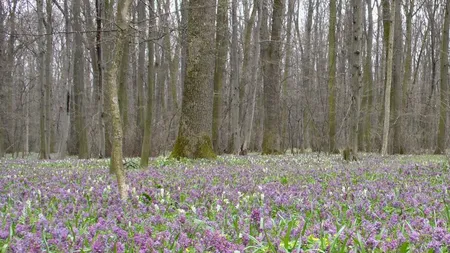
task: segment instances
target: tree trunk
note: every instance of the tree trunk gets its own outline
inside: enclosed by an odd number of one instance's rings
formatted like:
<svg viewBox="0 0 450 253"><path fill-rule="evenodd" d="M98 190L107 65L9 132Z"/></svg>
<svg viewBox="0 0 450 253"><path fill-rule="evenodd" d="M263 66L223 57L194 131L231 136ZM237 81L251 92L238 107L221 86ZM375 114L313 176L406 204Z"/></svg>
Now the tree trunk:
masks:
<svg viewBox="0 0 450 253"><path fill-rule="evenodd" d="M447 96L448 88L448 68L449 64L448 59L449 35L449 26L450 18L449 14L450 8L450 0L447 0L446 2L444 22L442 36L442 41L440 53L440 91L440 112L438 133L437 140L437 147L434 154L441 154L445 153L447 135L446 134L447 109L448 105L448 94Z"/></svg>
<svg viewBox="0 0 450 253"><path fill-rule="evenodd" d="M142 142L142 137L143 131L145 127L145 96L144 92L145 76L145 62L146 64L145 57L146 45L143 38L146 35L145 30L146 26L146 22L142 22L146 19L145 6L145 1L138 1L137 12L138 10L139 34L138 58L137 89L137 124L139 131L140 135L140 139Z"/></svg>
<svg viewBox="0 0 450 253"><path fill-rule="evenodd" d="M402 86L401 76L402 70L402 56L403 52L402 47L403 40L401 16L401 1L396 1L395 11L395 26L393 26L394 38L393 55L394 59L393 66L393 77L392 81L391 106L392 117L391 118L393 126L393 150L392 150L394 154L403 154L403 150L402 129L403 126L402 121Z"/></svg>
<svg viewBox="0 0 450 253"><path fill-rule="evenodd" d="M255 46L259 44L255 42L253 47L251 46L253 27L254 27L255 19L258 8L258 1L254 1L254 3L250 18L246 21L246 25L244 30L243 55L242 72L241 70L239 89L240 87L240 99L239 120L241 123L241 143L240 151L242 154L247 153L248 146L250 138L251 126L250 128L251 123L250 118L252 118L250 114L253 110L254 100L255 89L256 85L252 82L249 82L252 77L257 69L252 69L249 74L250 66L250 60L257 58L256 53L254 51ZM258 66L258 60L254 63ZM254 52L252 56L252 59L251 56L252 51ZM250 95L246 96L248 92Z"/></svg>
<svg viewBox="0 0 450 253"><path fill-rule="evenodd" d="M329 46L328 49L328 110L329 138L329 153L337 153L336 142L336 92L336 11L336 0L330 0L329 28L328 41Z"/></svg>
<svg viewBox="0 0 450 253"><path fill-rule="evenodd" d="M231 94L231 106L230 111L231 129L231 133L229 147L229 153L234 154L238 154L240 150L240 143L239 120L239 106L240 100L239 77L238 40L238 36L237 7L237 0L232 0L232 37L230 57L231 71L231 78L230 82Z"/></svg>
<svg viewBox="0 0 450 253"><path fill-rule="evenodd" d="M366 103L365 104L365 113L364 126L361 130L363 137L366 152L372 150L371 141L371 130L372 118L373 96L373 84L372 61L373 33L372 1L370 0L366 0L368 12L367 13L368 27L367 31L366 48L366 52L364 68L364 84L365 90L364 94Z"/></svg>
<svg viewBox="0 0 450 253"><path fill-rule="evenodd" d="M47 146L47 133L46 106L45 106L47 99L46 100L45 73L45 37L38 38L38 62L39 74L40 96L40 156L39 154L40 159L48 159L49 157ZM44 31L44 27L43 0L37 0L38 24L38 33L43 35Z"/></svg>
<svg viewBox="0 0 450 253"><path fill-rule="evenodd" d="M228 46L228 40L227 36L228 32L228 16L227 12L228 6L228 0L218 0L217 15L216 38L215 44L216 50L215 60L214 81L213 113L212 130L212 142L214 149L215 153L220 153L220 132L222 104L222 89L224 81L225 63L226 65Z"/></svg>
<svg viewBox="0 0 450 253"><path fill-rule="evenodd" d="M119 0L117 8L116 23L118 30L116 36L115 43L116 47L113 53L113 60L108 69L105 77L106 85L105 94L107 99L107 103L111 120L112 130L112 146L110 170L114 172L116 176L118 185L119 193L122 200L126 200L128 196L128 186L126 183L126 178L123 167L122 158L123 160L122 149L122 137L123 139L122 126L118 98L118 92L117 75L118 67L122 65L123 54L126 42L128 43L127 33L128 29L129 8L131 4L131 0Z"/></svg>
<svg viewBox="0 0 450 253"><path fill-rule="evenodd" d="M201 0L190 0L187 31L187 57L186 61L187 65L183 94L182 109L178 135L171 156L177 158L183 157L194 158L215 158L216 156L213 150L211 141L212 119L213 89L210 84L212 76L212 72L210 68L214 62L214 24L215 2L211 0L207 1Z"/></svg>
<svg viewBox="0 0 450 253"><path fill-rule="evenodd" d="M71 92L70 83L70 53L71 55L70 47L71 43L69 38L70 34L70 21L68 13L68 0L64 0L64 5L65 32L64 41L64 45L63 68L62 79L64 87L62 94L65 98L60 106L60 110L62 114L62 120L61 133L59 138L58 149L58 159L64 159L67 154L67 142L69 137L70 121L70 90Z"/></svg>
<svg viewBox="0 0 450 253"><path fill-rule="evenodd" d="M74 85L75 107L75 128L77 133L78 147L78 157L81 159L85 159L89 158L88 140L87 135L87 130L85 122L85 99L84 68L83 38L81 33L82 29L81 22L81 0L73 0L73 21L74 23L73 27L75 31L74 40L74 64L73 81Z"/></svg>
<svg viewBox="0 0 450 253"><path fill-rule="evenodd" d="M4 78L5 78L3 74L5 70L3 62L7 59L4 51L5 45L5 29L4 22L7 16L5 8L2 1L0 3L0 101L4 101L5 97L4 90ZM4 116L5 111L4 104L0 102L0 158L4 157L5 152L4 141L4 136L5 130L4 131L5 114Z"/></svg>
<svg viewBox="0 0 450 253"><path fill-rule="evenodd" d="M392 8L389 20L385 20L384 24L386 27L384 32L386 37L386 32L388 39L387 47L387 51L386 77L385 88L384 111L384 115L383 134L381 154L386 156L388 153L389 130L390 126L390 118L391 88L392 82L393 60L393 54L394 34L393 28L395 24L395 14L396 2L397 0L393 0L392 4ZM384 12L389 11L389 6L384 5L390 0L384 0L383 5L385 6L383 9ZM385 17L389 15L385 13L383 16Z"/></svg>
<svg viewBox="0 0 450 253"><path fill-rule="evenodd" d="M141 159L140 166L143 168L147 167L151 148L152 130L153 108L153 102L155 82L154 52L154 42L150 39L147 44L148 48L148 67L147 74L148 72L147 102L145 123L143 141L141 153ZM152 38L155 36L155 19L154 6L155 8L154 0L149 0L149 18L150 22L149 29L149 37Z"/></svg>
<svg viewBox="0 0 450 253"><path fill-rule="evenodd" d="M264 88L264 126L263 135L262 154L281 154L279 123L281 119L280 114L280 56L281 40L280 33L281 35L284 0L274 0L273 8L271 36L267 50L268 58L264 57L269 61L263 62Z"/></svg>
<svg viewBox="0 0 450 253"><path fill-rule="evenodd" d="M54 148L52 134L53 133L52 126L53 122L52 117L52 84L53 74L52 70L53 54L53 41L52 30L53 32L52 23L52 0L46 0L46 9L47 19L45 24L46 28L46 40L45 63L45 83L46 101L45 105L46 109L46 125L47 129L46 134L46 144L47 154L50 155L50 153L54 151Z"/></svg>
<svg viewBox="0 0 450 253"><path fill-rule="evenodd" d="M282 105L281 110L282 110L281 119L281 150L284 152L288 147L287 125L288 119L288 89L290 88L289 84L291 79L290 74L292 51L291 38L293 14L295 1L293 0L288 0L287 22L286 35L285 58L284 74L283 76L281 89L282 89L281 96Z"/></svg>

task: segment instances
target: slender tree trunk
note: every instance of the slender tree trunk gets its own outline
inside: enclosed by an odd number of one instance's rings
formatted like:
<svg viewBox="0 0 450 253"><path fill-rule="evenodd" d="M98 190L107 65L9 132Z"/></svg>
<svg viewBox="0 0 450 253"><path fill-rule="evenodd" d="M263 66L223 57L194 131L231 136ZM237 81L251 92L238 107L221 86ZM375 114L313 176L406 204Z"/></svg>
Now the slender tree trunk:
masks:
<svg viewBox="0 0 450 253"><path fill-rule="evenodd" d="M288 0L287 22L286 35L285 58L284 74L283 76L281 89L282 89L281 95L282 107L281 124L282 122L281 131L281 150L284 152L288 147L287 122L288 124L288 104L287 102L288 98L289 80L291 80L290 74L292 51L291 39L292 35L292 24L294 7L295 1L293 0Z"/></svg>
<svg viewBox="0 0 450 253"><path fill-rule="evenodd" d="M212 120L213 90L210 84L212 80L212 72L210 68L214 62L214 36L215 2L211 0L207 1L203 0L189 0L189 6L190 10L188 19L187 30L187 45L186 74L184 80L184 84L182 108L178 135L171 156L177 158L183 157L194 158L215 158L216 156L213 150L211 140Z"/></svg>
<svg viewBox="0 0 450 253"><path fill-rule="evenodd" d="M58 143L58 159L64 159L67 154L67 142L69 137L70 121L70 90L71 92L70 83L70 56L71 52L70 47L71 44L70 39L70 22L68 12L69 7L68 6L67 0L64 0L64 13L65 27L64 44L63 51L64 49L63 62L63 69L62 76L61 80L63 81L63 91L62 96L65 98L60 106L60 111L62 115L61 120L62 121L61 132Z"/></svg>
<svg viewBox="0 0 450 253"><path fill-rule="evenodd" d="M440 112L438 133L437 140L437 147L434 154L441 154L445 153L447 135L446 134L447 111L448 105L448 69L449 63L448 59L449 37L449 27L450 17L449 13L450 9L450 0L446 0L445 13L443 29L442 36L442 41L440 53L440 91Z"/></svg>
<svg viewBox="0 0 450 253"><path fill-rule="evenodd" d="M154 52L154 44L153 40L149 40L147 45L148 47L148 67L147 74L148 72L147 102L145 123L143 141L141 153L141 160L140 165L143 169L148 166L148 160L150 155L152 134L153 105L154 90L155 82ZM150 22L149 29L149 37L152 38L155 36L155 7L154 0L149 0L149 18Z"/></svg>
<svg viewBox="0 0 450 253"><path fill-rule="evenodd" d="M145 30L146 26L146 22L142 22L146 19L145 6L145 1L138 1L138 10L139 33L138 60L137 93L137 125L139 130L141 143L142 139L143 132L145 125L145 96L144 92L145 76L146 71L145 70L145 64L146 62L145 57L146 45L143 38L146 35Z"/></svg>
<svg viewBox="0 0 450 253"><path fill-rule="evenodd" d="M46 101L45 105L46 109L46 125L47 129L46 134L46 144L47 154L50 155L54 148L52 134L53 133L52 126L52 105L51 101L52 97L52 84L53 74L52 70L53 54L53 41L52 30L53 32L52 23L52 0L46 0L46 9L47 19L45 24L46 28L46 40L45 63L45 82Z"/></svg>
<svg viewBox="0 0 450 253"><path fill-rule="evenodd" d="M364 85L365 89L364 96L366 97L364 126L361 130L363 137L366 152L372 150L371 141L372 110L373 104L373 84L372 61L373 33L372 1L370 0L366 0L367 8L368 9L367 16L368 23L366 43L366 52L364 68Z"/></svg>
<svg viewBox="0 0 450 253"><path fill-rule="evenodd" d="M394 38L394 50L393 54L394 59L393 68L392 91L391 96L391 105L392 119L391 117L393 128L393 154L404 154L403 147L402 131L403 123L401 112L402 114L402 83L401 79L402 67L402 56L403 52L402 48L403 40L402 24L401 19L401 0L396 1L395 14L395 26L393 26Z"/></svg>
<svg viewBox="0 0 450 253"><path fill-rule="evenodd" d="M352 11L353 15L352 20L352 52L350 66L351 64L351 83L352 97L350 113L351 113L350 120L351 129L349 143L347 147L353 150L352 155L352 160L357 160L356 155L358 151L358 140L360 109L361 99L360 95L361 83L362 79L361 78L361 51L362 29L362 0L352 0Z"/></svg>
<svg viewBox="0 0 450 253"><path fill-rule="evenodd" d="M7 14L3 2L0 2L0 99L2 101L4 101L5 97L4 90L5 89L4 84L4 80L5 78L3 74L5 71L4 65L1 63L3 60L4 62L6 57L3 49L5 48L5 31L4 22L6 19ZM5 111L4 104L0 102L0 158L4 157L5 152L4 141L4 137L5 131L4 127L5 117L4 113Z"/></svg>
<svg viewBox="0 0 450 253"><path fill-rule="evenodd" d="M394 34L393 28L395 24L395 14L396 2L397 0L393 0L392 5L392 9L390 12L390 19L385 21L384 25L385 25L385 37L387 28L388 41L387 46L387 53L386 76L385 88L384 111L384 115L383 134L381 154L386 156L388 153L388 144L389 136L390 120L391 86L392 82L393 62L393 54ZM383 11L389 11L389 6L383 8ZM387 4L385 2L390 0L384 0L383 4ZM390 24L386 23L390 21Z"/></svg>
<svg viewBox="0 0 450 253"><path fill-rule="evenodd" d="M250 68L251 54L254 47L251 46L252 36L253 29L258 6L258 1L255 0L253 6L250 18L246 22L244 33L242 69L241 71L239 88L240 90L239 120L241 123L240 129L241 139L241 145L240 149L241 154L247 153L249 137L250 132L249 127L251 117L249 117L252 110L253 100L253 96L255 88L250 85L255 83L249 82L250 79L254 73L253 71L249 73ZM256 54L252 54L253 59L256 58ZM257 65L258 61L255 61L256 65ZM255 46L259 43L254 43ZM247 96L248 92L251 94Z"/></svg>
<svg viewBox="0 0 450 253"><path fill-rule="evenodd" d="M97 102L98 126L99 131L98 135L99 157L102 158L106 156L105 145L105 133L104 112L104 108L103 103L104 105L103 86L103 69L102 38L102 21L103 5L103 1L99 0L96 0L96 46L98 78L98 82L96 86L97 91L96 104Z"/></svg>
<svg viewBox="0 0 450 253"><path fill-rule="evenodd" d="M222 104L222 89L224 81L225 63L226 65L228 46L228 40L227 36L228 32L228 16L227 12L228 6L228 0L218 0L217 14L216 37L215 45L216 49L215 61L214 82L213 112L212 131L212 142L214 149L215 153L220 153L220 132Z"/></svg>
<svg viewBox="0 0 450 253"><path fill-rule="evenodd" d="M302 102L302 107L304 118L303 116L305 122L308 122L308 114L306 108L309 108L309 100L311 93L311 84L312 86L311 77L311 68L312 70L311 61L311 47L312 27L314 11L314 5L313 0L308 0L308 8L305 29L305 33L304 48L302 56L301 66L303 75L302 74L303 89L304 93ZM303 127L303 139L304 141L303 148L307 148L307 139L308 127L310 124L305 123Z"/></svg>
<svg viewBox="0 0 450 253"><path fill-rule="evenodd" d="M124 51L125 45L128 41L127 35L129 19L129 8L131 4L131 0L119 0L117 8L116 23L118 30L115 42L116 47L113 53L113 59L106 73L105 79L106 83L105 91L112 127L112 148L110 170L114 172L116 176L118 185L119 193L122 200L126 200L128 196L128 187L122 161L123 157L122 152L122 140L123 136L119 105L118 100L118 85L116 80L117 76L118 67L122 65L121 60L123 59L122 55Z"/></svg>
<svg viewBox="0 0 450 253"><path fill-rule="evenodd" d="M281 154L279 123L281 119L280 114L280 61L281 35L284 0L274 0L272 18L272 26L270 42L267 48L268 62L263 63L264 83L264 126L263 135L262 154Z"/></svg>
<svg viewBox="0 0 450 253"><path fill-rule="evenodd" d="M328 41L329 46L328 49L328 110L329 138L329 153L337 153L338 151L336 147L336 83L336 11L336 0L330 0L329 28Z"/></svg>
<svg viewBox="0 0 450 253"><path fill-rule="evenodd" d="M230 111L231 127L231 133L229 147L229 153L234 154L238 154L240 150L240 144L239 121L239 102L240 102L239 77L238 41L238 37L237 6L237 0L232 0L232 38L230 55L231 73L230 87L231 89L231 107Z"/></svg>
<svg viewBox="0 0 450 253"><path fill-rule="evenodd" d="M46 100L45 77L45 44L44 37L38 38L38 51L39 49L38 56L39 79L40 91L40 156L39 154L40 159L48 159L49 157L47 146L47 130L46 109L45 105L47 100ZM38 24L38 33L43 35L44 31L44 27L43 0L37 0Z"/></svg>

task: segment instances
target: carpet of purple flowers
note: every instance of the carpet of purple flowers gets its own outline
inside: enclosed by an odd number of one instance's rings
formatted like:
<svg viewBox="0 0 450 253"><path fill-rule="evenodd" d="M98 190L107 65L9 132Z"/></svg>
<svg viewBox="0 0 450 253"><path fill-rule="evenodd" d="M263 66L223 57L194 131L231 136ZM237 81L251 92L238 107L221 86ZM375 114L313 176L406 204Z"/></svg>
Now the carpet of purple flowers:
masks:
<svg viewBox="0 0 450 253"><path fill-rule="evenodd" d="M366 155L359 162L343 163L338 156L322 156L310 155L268 157L254 156L242 157L226 156L214 161L174 161L163 158L155 159L149 168L143 170L131 169L127 170L130 187L129 200L123 203L118 196L114 178L109 175L105 160L76 160L50 161L24 160L0 160L0 252L233 252L303 252L307 251L326 252L450 252L450 201L448 197L450 178L448 162L443 157L425 156L380 157Z"/></svg>

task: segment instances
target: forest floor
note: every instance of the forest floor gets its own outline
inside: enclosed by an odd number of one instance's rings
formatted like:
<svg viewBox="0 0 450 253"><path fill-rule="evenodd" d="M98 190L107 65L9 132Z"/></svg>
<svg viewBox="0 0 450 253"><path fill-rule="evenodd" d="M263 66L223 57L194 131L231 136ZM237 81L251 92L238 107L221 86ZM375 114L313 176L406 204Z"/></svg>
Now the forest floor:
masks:
<svg viewBox="0 0 450 253"><path fill-rule="evenodd" d="M279 156L221 156L216 161L200 160L172 160L162 157L153 159L148 169L137 169L138 159L126 160L128 182L130 186L129 199L124 202L119 199L114 177L108 174L108 160L80 160L74 159L43 161L32 159L24 160L0 159L0 252L234 252L303 252L310 250L317 252L450 252L450 210L449 195L450 185L449 160L443 156L395 156L383 157L373 154L363 154L358 162L342 162L341 157L312 154Z"/></svg>

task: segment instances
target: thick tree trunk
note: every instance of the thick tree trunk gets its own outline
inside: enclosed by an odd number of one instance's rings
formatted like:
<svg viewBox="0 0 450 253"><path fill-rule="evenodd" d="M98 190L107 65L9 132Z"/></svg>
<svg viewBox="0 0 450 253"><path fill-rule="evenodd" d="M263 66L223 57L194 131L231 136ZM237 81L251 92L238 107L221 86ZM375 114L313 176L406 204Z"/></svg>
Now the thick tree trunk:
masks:
<svg viewBox="0 0 450 253"><path fill-rule="evenodd" d="M215 158L216 156L213 150L211 141L212 119L213 90L210 84L212 80L212 72L210 68L214 62L214 30L215 2L211 0L207 1L201 0L189 0L189 11L187 31L187 64L186 74L184 80L184 85L182 107L178 136L173 150L171 156L177 158L183 157L194 158Z"/></svg>
<svg viewBox="0 0 450 253"><path fill-rule="evenodd" d="M387 48L387 53L386 76L385 88L384 109L384 114L383 133L381 155L387 155L388 153L389 129L390 127L390 118L391 88L392 82L393 60L393 55L394 33L393 28L395 24L395 15L396 1L400 0L393 0L392 5L392 9L390 12L390 19L385 21L385 36L387 35L388 39ZM383 4L386 5L383 9L384 12L389 11L389 6L384 4L390 0L384 0ZM388 16L385 12L384 17Z"/></svg>
<svg viewBox="0 0 450 253"><path fill-rule="evenodd" d="M220 134L222 103L222 88L224 81L225 63L226 65L228 46L228 40L227 36L228 32L228 16L227 12L228 4L228 0L218 0L217 14L216 37L215 45L216 49L215 61L214 82L213 112L212 129L212 142L214 149L216 153L221 153L220 146L221 146L220 139Z"/></svg>
<svg viewBox="0 0 450 253"><path fill-rule="evenodd" d="M446 137L447 139L446 131L448 100L448 69L449 63L448 59L449 37L449 27L450 17L449 13L450 9L450 0L447 0L445 7L445 15L442 36L442 41L440 53L440 76L440 112L438 133L437 140L437 147L434 154L441 154L445 153L446 145Z"/></svg>
<svg viewBox="0 0 450 253"><path fill-rule="evenodd" d="M118 30L115 42L116 47L113 53L113 59L106 73L105 79L106 83L105 96L106 94L108 108L112 126L112 146L110 170L114 172L116 176L118 185L119 193L122 200L126 200L128 196L128 186L126 183L126 178L122 161L123 157L122 152L122 137L123 139L122 126L118 98L118 92L117 75L118 67L121 66L122 55L124 51L125 45L128 41L127 35L129 19L129 8L131 4L131 0L119 0L117 8L116 23Z"/></svg>
<svg viewBox="0 0 450 253"><path fill-rule="evenodd" d="M155 76L154 55L154 42L150 39L147 44L148 48L148 69L147 71L148 75L147 100L146 115L144 125L144 132L142 148L141 153L141 160L140 165L143 169L148 166L148 160L150 155L152 134L153 105L154 99ZM149 29L149 37L152 38L155 36L155 25L154 0L149 0L149 18L150 22Z"/></svg>
<svg viewBox="0 0 450 253"><path fill-rule="evenodd" d="M267 50L268 57L266 58L268 61L263 63L264 83L264 124L263 135L262 154L278 154L282 153L280 139L279 123L281 119L280 114L280 63L281 35L284 0L274 0L272 18L272 25L271 36Z"/></svg>
<svg viewBox="0 0 450 253"><path fill-rule="evenodd" d="M328 116L329 132L328 136L329 140L329 147L328 151L331 153L337 153L336 142L336 78L336 11L336 0L330 0L330 14L329 18L330 22L329 26L328 43L329 47L328 48Z"/></svg>
<svg viewBox="0 0 450 253"><path fill-rule="evenodd" d="M75 126L77 134L78 146L78 157L81 159L85 159L89 158L89 150L88 145L87 130L85 122L85 100L84 69L85 71L84 65L83 40L81 32L82 31L81 20L81 0L73 0L73 27L75 31L74 40L74 54L73 58L74 62L74 69L73 76L75 104Z"/></svg>

